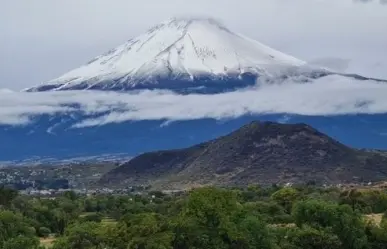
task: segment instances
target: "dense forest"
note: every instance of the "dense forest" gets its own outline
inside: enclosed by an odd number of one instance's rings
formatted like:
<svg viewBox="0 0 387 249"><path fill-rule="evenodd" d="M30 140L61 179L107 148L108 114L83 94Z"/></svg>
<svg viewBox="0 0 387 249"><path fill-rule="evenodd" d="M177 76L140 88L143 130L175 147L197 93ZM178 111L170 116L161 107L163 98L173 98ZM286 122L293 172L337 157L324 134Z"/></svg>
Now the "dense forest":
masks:
<svg viewBox="0 0 387 249"><path fill-rule="evenodd" d="M0 249L39 249L43 248L62 249L184 249L192 248L199 249L248 249L252 248L275 249L375 249L387 248L387 192L381 189L353 189L321 188L311 185L287 187L272 186L265 188L256 185L245 188L219 188L211 187L199 188L188 192L169 194L155 192L127 195L104 195L82 196L70 191L54 198L35 197L19 195L17 191L0 187Z"/></svg>

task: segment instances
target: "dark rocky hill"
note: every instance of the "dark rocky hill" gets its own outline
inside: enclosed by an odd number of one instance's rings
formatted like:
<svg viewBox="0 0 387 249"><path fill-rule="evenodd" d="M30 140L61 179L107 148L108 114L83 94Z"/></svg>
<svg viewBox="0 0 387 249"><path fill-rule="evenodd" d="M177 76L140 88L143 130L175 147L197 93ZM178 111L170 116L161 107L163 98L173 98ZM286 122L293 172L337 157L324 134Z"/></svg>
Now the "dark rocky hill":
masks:
<svg viewBox="0 0 387 249"><path fill-rule="evenodd" d="M263 184L282 183L290 182L295 183L314 181L320 184L347 183L382 180L387 178L387 158L385 154L378 152L359 150L348 147L305 124L282 124L271 122L252 122L229 134L211 141L184 149L152 152L143 154L135 158L104 175L100 180L100 184L115 185L150 184L158 188L177 189L186 188L203 185L243 185L255 183Z"/></svg>

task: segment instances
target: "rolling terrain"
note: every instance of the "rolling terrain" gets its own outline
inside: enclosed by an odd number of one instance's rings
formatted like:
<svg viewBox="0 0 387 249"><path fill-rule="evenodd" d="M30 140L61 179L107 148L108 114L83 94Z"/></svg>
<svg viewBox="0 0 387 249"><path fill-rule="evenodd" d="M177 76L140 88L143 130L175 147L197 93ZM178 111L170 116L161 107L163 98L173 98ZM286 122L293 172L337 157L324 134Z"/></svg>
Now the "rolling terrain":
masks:
<svg viewBox="0 0 387 249"><path fill-rule="evenodd" d="M332 184L377 181L387 178L387 159L386 154L376 151L369 151L354 149L344 145L306 124L281 124L273 122L258 122L254 121L229 134L210 141L183 149L150 152L138 156L107 173L100 179L100 184L115 185L128 185L149 184L156 187L163 188L181 189L205 185L239 185L258 184L267 185L275 183L306 183L310 181L320 184Z"/></svg>

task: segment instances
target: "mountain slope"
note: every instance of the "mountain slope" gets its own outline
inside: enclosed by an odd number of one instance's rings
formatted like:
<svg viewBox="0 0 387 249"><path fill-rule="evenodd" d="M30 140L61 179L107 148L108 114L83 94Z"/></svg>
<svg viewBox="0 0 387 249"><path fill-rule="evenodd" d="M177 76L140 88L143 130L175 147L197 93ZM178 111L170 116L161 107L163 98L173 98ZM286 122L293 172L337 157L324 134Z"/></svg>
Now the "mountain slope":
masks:
<svg viewBox="0 0 387 249"><path fill-rule="evenodd" d="M306 123L312 126L345 144L357 148L370 148L387 149L386 131L387 115L383 114L364 115L311 116L275 114L259 115L243 115L242 117L217 120L210 118L205 118L196 120L178 121L167 123L163 120L149 120L121 122L92 127L78 128L70 128L82 120L83 116L76 113L69 113L65 115L43 116L36 117L31 124L13 126L0 125L0 161L21 161L30 162L30 158L41 162L47 159L65 160L73 158L95 157L99 158L103 155L116 155L135 156L145 152L184 148L225 135L252 121L256 120L292 123Z"/></svg>
<svg viewBox="0 0 387 249"><path fill-rule="evenodd" d="M157 187L168 188L183 188L198 185L214 184L221 185L243 185L253 183L267 184L282 182L305 182L312 179L320 183L335 183L378 180L387 177L387 158L376 152L369 152L353 149L346 146L305 124L282 124L271 122L253 122L232 133L214 140L184 149L154 152L142 154L108 173L101 178L100 183L117 185L126 184L151 184Z"/></svg>
<svg viewBox="0 0 387 249"><path fill-rule="evenodd" d="M231 80L238 81L243 80L243 76L252 75L268 74L271 69L281 67L297 67L305 64L305 62L270 48L256 41L230 30L226 27L213 19L207 18L173 18L150 29L146 33L128 41L124 44L113 49L102 55L95 58L86 64L40 86L28 89L30 91L89 89L124 90L156 86L162 88L167 81L175 80L175 84L197 86L191 82L212 79L217 79L224 83ZM163 88L171 88L170 84Z"/></svg>

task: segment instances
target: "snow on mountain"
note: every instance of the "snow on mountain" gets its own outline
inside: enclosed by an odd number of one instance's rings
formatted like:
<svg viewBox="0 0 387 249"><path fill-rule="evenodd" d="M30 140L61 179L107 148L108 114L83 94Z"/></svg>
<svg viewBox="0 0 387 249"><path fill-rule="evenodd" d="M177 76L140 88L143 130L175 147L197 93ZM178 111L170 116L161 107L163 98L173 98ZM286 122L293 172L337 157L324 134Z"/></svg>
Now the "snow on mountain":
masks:
<svg viewBox="0 0 387 249"><path fill-rule="evenodd" d="M95 58L86 64L44 84L27 90L28 91L91 89L125 90L143 86L162 85L162 79L170 81L175 80L178 85L194 81L199 78L234 79L243 80L243 75L249 74L254 75L267 75L271 68L286 67L296 67L307 64L305 62L275 50L254 40L232 31L214 19L206 18L173 18L150 29L145 33Z"/></svg>

